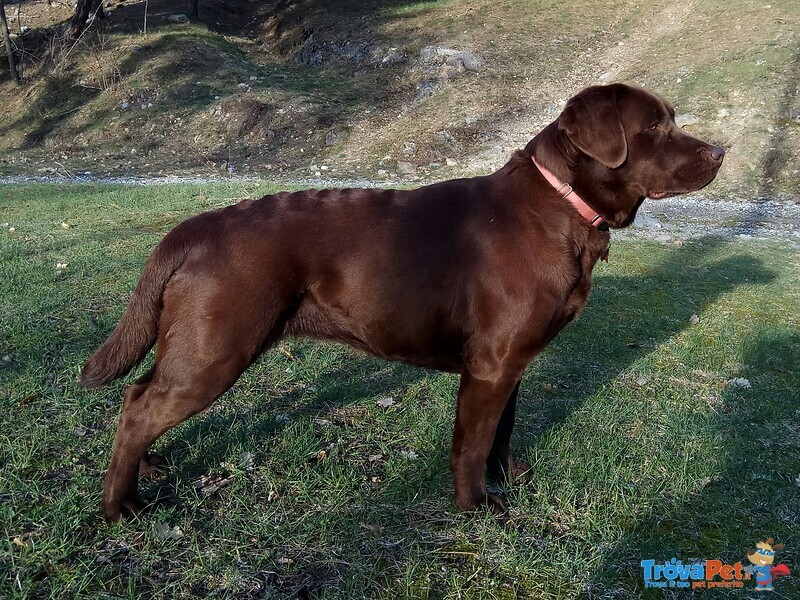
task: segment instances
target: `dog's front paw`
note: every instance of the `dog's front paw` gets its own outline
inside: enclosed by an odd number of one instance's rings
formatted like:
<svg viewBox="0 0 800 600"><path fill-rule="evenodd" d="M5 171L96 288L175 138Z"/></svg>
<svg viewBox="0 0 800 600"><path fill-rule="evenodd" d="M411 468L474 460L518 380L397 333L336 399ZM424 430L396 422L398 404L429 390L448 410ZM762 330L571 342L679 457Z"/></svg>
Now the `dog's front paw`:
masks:
<svg viewBox="0 0 800 600"><path fill-rule="evenodd" d="M527 463L520 461L515 461L513 458L508 460L504 466L498 462L487 464L487 480L500 483L513 483L524 484L529 482L531 478L530 471L530 467Z"/></svg>
<svg viewBox="0 0 800 600"><path fill-rule="evenodd" d="M526 484L530 482L532 478L531 469L530 465L522 461L516 461L512 459L510 462L510 478L512 482L520 484Z"/></svg>
<svg viewBox="0 0 800 600"><path fill-rule="evenodd" d="M485 492L481 494L477 494L467 498L461 498L457 497L456 503L460 510L469 513L475 513L483 511L487 509L494 514L500 516L504 516L507 512L507 508L501 499L497 496L493 494Z"/></svg>
<svg viewBox="0 0 800 600"><path fill-rule="evenodd" d="M112 523L117 522L123 517L137 517L143 512L146 505L136 496L132 496L115 501L103 501L102 506L102 513L106 521Z"/></svg>

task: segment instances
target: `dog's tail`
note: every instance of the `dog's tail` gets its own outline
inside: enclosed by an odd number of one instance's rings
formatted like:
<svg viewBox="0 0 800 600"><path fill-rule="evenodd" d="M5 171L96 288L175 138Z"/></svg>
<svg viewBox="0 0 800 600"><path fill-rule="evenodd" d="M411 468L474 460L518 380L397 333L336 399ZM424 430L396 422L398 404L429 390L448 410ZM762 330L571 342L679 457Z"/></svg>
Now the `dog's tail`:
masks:
<svg viewBox="0 0 800 600"><path fill-rule="evenodd" d="M162 296L167 283L183 261L187 253L187 245L182 235L173 235L178 232L174 229L155 249L147 261L127 307L120 321L110 336L88 360L82 370L78 384L88 389L98 388L127 373L143 359L156 340L159 319L162 308Z"/></svg>

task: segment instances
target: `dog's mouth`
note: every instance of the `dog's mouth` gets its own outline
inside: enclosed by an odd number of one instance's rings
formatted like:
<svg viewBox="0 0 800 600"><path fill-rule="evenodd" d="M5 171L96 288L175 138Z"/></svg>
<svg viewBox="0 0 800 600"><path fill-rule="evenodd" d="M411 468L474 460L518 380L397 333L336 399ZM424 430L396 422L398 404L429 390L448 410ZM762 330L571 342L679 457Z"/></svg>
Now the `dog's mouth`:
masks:
<svg viewBox="0 0 800 600"><path fill-rule="evenodd" d="M648 193L647 192L647 197L654 200L663 199L675 196L681 192L659 192L653 191Z"/></svg>
<svg viewBox="0 0 800 600"><path fill-rule="evenodd" d="M696 180L697 184L688 184L684 187L682 184L680 188L665 191L653 190L646 193L646 197L655 200L659 200L697 191L707 186L715 179L721 163L715 165L707 172L701 175L697 175L693 178L685 178L689 181Z"/></svg>

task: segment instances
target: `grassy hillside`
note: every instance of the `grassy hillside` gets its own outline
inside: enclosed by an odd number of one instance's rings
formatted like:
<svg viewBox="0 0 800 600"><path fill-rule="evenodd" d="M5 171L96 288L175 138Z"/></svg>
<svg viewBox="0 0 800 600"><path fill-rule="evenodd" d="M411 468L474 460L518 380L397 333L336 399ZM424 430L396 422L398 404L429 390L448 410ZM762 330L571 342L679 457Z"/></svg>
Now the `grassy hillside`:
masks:
<svg viewBox="0 0 800 600"><path fill-rule="evenodd" d="M59 36L70 10L38 0L9 8L13 31L21 24L33 28L17 39L25 47L25 85L17 89L4 73L0 81L0 173L157 174L161 172L288 174L295 176L331 175L341 177L441 177L492 170L557 115L564 101L584 85L621 80L642 84L666 95L683 112L698 117L690 131L729 148L727 164L713 190L749 195L800 194L800 173L794 157L800 154L800 102L797 91L800 74L800 19L792 0L776 0L769 4L748 0L660 1L608 0L586 3L545 0L321 1L201 1L201 20L186 24L170 23L168 16L185 11L185 1L121 1L75 44ZM449 65L429 50L430 46L472 52L479 62L473 70L453 59Z"/></svg>

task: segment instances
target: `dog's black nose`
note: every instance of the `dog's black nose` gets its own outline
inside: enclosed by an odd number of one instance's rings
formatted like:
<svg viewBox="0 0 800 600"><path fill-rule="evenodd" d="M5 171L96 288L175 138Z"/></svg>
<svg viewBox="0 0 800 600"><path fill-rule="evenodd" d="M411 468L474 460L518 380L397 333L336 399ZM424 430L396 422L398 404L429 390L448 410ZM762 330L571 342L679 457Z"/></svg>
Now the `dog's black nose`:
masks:
<svg viewBox="0 0 800 600"><path fill-rule="evenodd" d="M712 146L710 150L710 154L712 159L716 161L721 161L725 154L725 150L721 147L717 146Z"/></svg>

